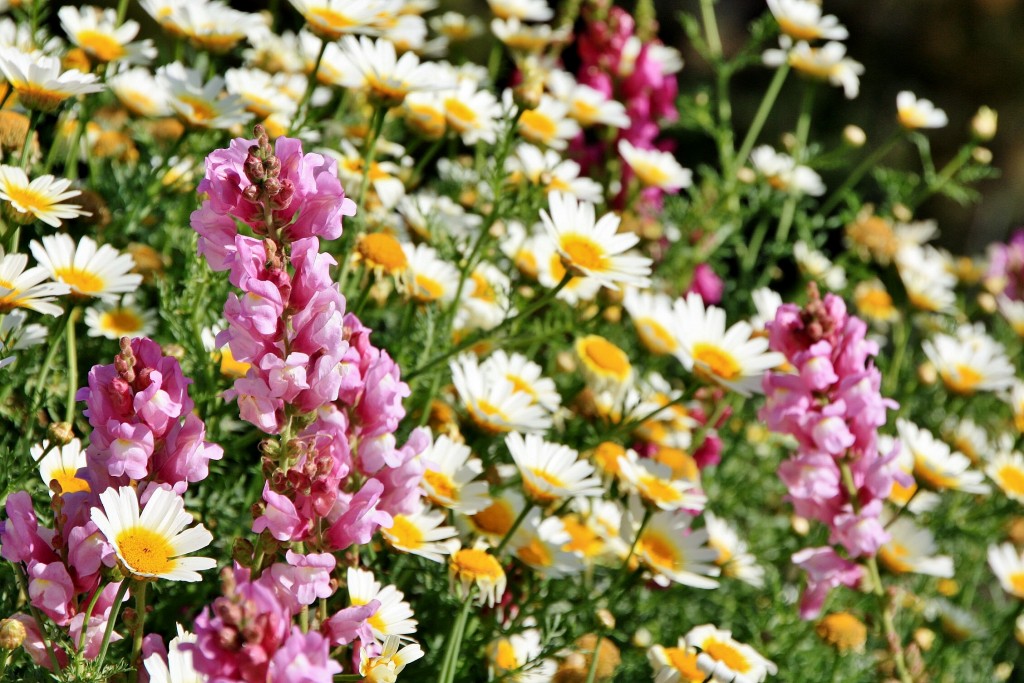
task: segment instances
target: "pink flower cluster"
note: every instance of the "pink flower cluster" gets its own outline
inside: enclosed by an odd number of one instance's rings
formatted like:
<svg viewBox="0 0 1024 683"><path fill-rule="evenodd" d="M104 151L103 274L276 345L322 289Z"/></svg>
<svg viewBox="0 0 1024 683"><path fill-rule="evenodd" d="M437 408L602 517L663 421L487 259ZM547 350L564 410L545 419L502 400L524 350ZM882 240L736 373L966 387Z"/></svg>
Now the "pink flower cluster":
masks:
<svg viewBox="0 0 1024 683"><path fill-rule="evenodd" d="M212 683L246 682L253 683L330 682L343 668L329 656L332 646L346 645L354 641L373 642L373 636L367 621L381 604L375 599L364 605L345 608L324 622L320 631L305 632L293 623L302 609L332 595L334 591L330 576L335 567L335 557L326 553L299 554L288 551L285 562L274 563L257 578L252 577L250 570L237 565L222 572L222 595L202 611L194 623L195 642L184 646L193 652L193 666Z"/></svg>
<svg viewBox="0 0 1024 683"><path fill-rule="evenodd" d="M989 250L989 267L985 280L994 284L1002 294L1013 300L1024 301L1024 229L1017 229L1006 244L993 244Z"/></svg>
<svg viewBox="0 0 1024 683"><path fill-rule="evenodd" d="M393 514L413 511L420 497L423 466L415 457L430 443L425 433L417 430L401 448L393 435L405 413L401 400L410 393L390 355L371 344L368 330L346 307L330 272L337 261L319 250L319 238L334 239L341 235L341 217L355 212L337 179L337 165L318 154L304 154L299 141L280 137L273 149L261 129L256 140L234 140L229 148L213 152L207 159L207 175L198 187L209 196L191 220L201 239L200 249L214 269L229 271L229 279L242 293L230 294L223 311L229 327L218 336L218 344L229 344L234 357L251 365L227 395L236 399L241 417L268 434L283 434L285 444L264 459L265 484L262 510L255 520L254 531L267 532L279 541L302 541L324 550L341 550L353 544L365 544L382 525L390 526ZM260 239L238 233L237 223L246 224Z"/></svg>
<svg viewBox="0 0 1024 683"><path fill-rule="evenodd" d="M56 492L51 501L55 528L40 527L29 492L17 491L6 500L6 519L0 526L0 557L24 566L30 602L58 626L63 628L76 647L85 631L83 654L88 660L97 657L119 583L101 584L103 568L115 565L115 554L91 518L91 509L99 505L99 493L111 486L138 485L142 503L158 488L169 488L179 493L208 475L210 460L222 457L222 449L205 441L205 423L190 412L193 404L187 393L188 383L174 357L163 356L159 345L146 338L124 339L114 364L92 367L87 384L76 396L87 403L86 413L93 428L84 466L76 476L89 484L87 491ZM25 615L15 615L27 628L26 649L40 667L53 668L34 619ZM68 664L68 652L53 642L59 667ZM100 592L90 613L87 607L96 591Z"/></svg>
<svg viewBox="0 0 1024 683"><path fill-rule="evenodd" d="M886 423L886 411L898 405L880 395L881 375L870 359L878 353L878 346L865 338L866 324L848 313L842 299L830 293L822 300L812 284L809 303L802 309L791 303L781 306L769 328L771 349L784 354L795 372L769 372L763 382L767 402L759 415L773 431L793 435L799 444L797 452L779 466L779 476L788 488L796 514L825 523L830 530L830 544L842 546L845 558L830 547L808 549L794 555L793 561L808 572L808 587L800 607L803 618L816 617L830 589L839 585L856 586L862 577L861 566L851 560L874 555L889 537L878 517L895 481L905 477L894 462L899 450L879 454L877 429Z"/></svg>

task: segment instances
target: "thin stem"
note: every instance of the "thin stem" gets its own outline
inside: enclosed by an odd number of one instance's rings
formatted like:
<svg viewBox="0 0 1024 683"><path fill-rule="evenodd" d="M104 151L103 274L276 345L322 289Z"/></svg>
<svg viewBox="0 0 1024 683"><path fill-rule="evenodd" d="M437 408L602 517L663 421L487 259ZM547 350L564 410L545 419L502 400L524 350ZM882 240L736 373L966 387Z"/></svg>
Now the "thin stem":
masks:
<svg viewBox="0 0 1024 683"><path fill-rule="evenodd" d="M123 579L118 589L111 607L110 613L97 660L98 665L103 665L118 612L128 590L130 581Z"/></svg>
<svg viewBox="0 0 1024 683"><path fill-rule="evenodd" d="M628 577L629 571L629 565L635 553L636 547L649 522L653 515L653 509L650 507L646 507L640 526L634 538L627 555L623 563L623 574Z"/></svg>
<svg viewBox="0 0 1024 683"><path fill-rule="evenodd" d="M935 176L934 181L919 190L908 203L909 208L913 209L926 199L942 189L952 178L955 173L961 169L970 158L973 151L977 146L976 141L963 146L956 156Z"/></svg>
<svg viewBox="0 0 1024 683"><path fill-rule="evenodd" d="M902 316L895 324L893 344L894 350L892 361L887 370L883 381L883 385L885 393L891 395L897 387L902 366L909 337L909 324Z"/></svg>
<svg viewBox="0 0 1024 683"><path fill-rule="evenodd" d="M598 667L600 646L603 638L602 634L598 634L596 638L594 648L591 654L591 660L586 679L586 683L594 683Z"/></svg>
<svg viewBox="0 0 1024 683"><path fill-rule="evenodd" d="M83 653L85 648L86 638L88 634L88 626L91 619L92 613L99 598L103 591L104 586L98 585L94 591L92 596L88 604L84 615L83 626L80 636L77 649L79 653Z"/></svg>
<svg viewBox="0 0 1024 683"><path fill-rule="evenodd" d="M20 159L20 167L22 170L26 169L33 136L39 120L40 114L34 110L29 113L29 123L26 137L22 149Z"/></svg>
<svg viewBox="0 0 1024 683"><path fill-rule="evenodd" d="M838 205L847 191L857 184L866 172L876 165L892 148L903 135L903 131L899 130L895 133L884 143L862 161L839 187L818 210L818 214L823 217L827 217Z"/></svg>
<svg viewBox="0 0 1024 683"><path fill-rule="evenodd" d="M534 505L532 501L527 501L522 510L502 539L495 551L495 555L499 556L507 545L516 531L521 525Z"/></svg>
<svg viewBox="0 0 1024 683"><path fill-rule="evenodd" d="M459 652L464 634L469 612L474 602L471 593L464 601L461 609L449 635L441 672L438 679L438 683L452 683L456 672Z"/></svg>
<svg viewBox="0 0 1024 683"><path fill-rule="evenodd" d="M810 126L810 122L813 106L814 84L806 83L801 103L801 108L797 123L796 134L796 143L793 153L794 160L798 163L803 162ZM779 228L776 237L776 243L785 244L796 213L796 206L801 196L791 189L791 193L787 198L780 220Z"/></svg>
<svg viewBox="0 0 1024 683"><path fill-rule="evenodd" d="M81 309L76 306L67 318L65 335L67 363L67 392L65 422L72 424L75 414L76 403L75 398L78 386L78 365L76 339L76 325Z"/></svg>
<svg viewBox="0 0 1024 683"><path fill-rule="evenodd" d="M287 134L291 135L301 129L306 121L308 104L317 85L317 76L326 50L328 45L328 41L323 40L312 70L308 77L307 86L299 103L296 109L296 113Z"/></svg>
<svg viewBox="0 0 1024 683"><path fill-rule="evenodd" d="M788 62L784 62L777 70L763 98L752 122L736 156L737 163L744 163L751 151L765 123L789 72L790 67ZM734 178L730 178L729 182L734 182Z"/></svg>
<svg viewBox="0 0 1024 683"><path fill-rule="evenodd" d="M716 60L722 58L723 50L714 9L715 0L700 0L700 9L709 48L711 52L711 57Z"/></svg>
<svg viewBox="0 0 1024 683"><path fill-rule="evenodd" d="M128 4L128 0L119 0L117 11L116 26L120 26L124 23L126 15Z"/></svg>
<svg viewBox="0 0 1024 683"><path fill-rule="evenodd" d="M365 224L363 212L367 192L370 184L371 170L374 161L377 142L381 133L387 113L387 109L379 105L374 112L361 170L363 175L358 195L356 216Z"/></svg>
<svg viewBox="0 0 1024 683"><path fill-rule="evenodd" d="M133 667L130 674L130 679L131 683L136 683L141 663L141 654L144 632L144 625L146 610L146 596L147 582L136 582L135 601L135 606L136 614L131 657L129 661Z"/></svg>

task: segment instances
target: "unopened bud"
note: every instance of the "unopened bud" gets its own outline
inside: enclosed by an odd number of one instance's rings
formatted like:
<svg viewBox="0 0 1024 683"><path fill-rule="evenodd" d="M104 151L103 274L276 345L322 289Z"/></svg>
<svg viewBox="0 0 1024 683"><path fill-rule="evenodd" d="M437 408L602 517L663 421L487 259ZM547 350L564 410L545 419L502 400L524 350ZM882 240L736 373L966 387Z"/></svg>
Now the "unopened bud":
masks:
<svg viewBox="0 0 1024 683"><path fill-rule="evenodd" d="M926 385L933 385L937 380L938 376L936 368L930 361L926 361L919 366L917 372L919 380Z"/></svg>
<svg viewBox="0 0 1024 683"><path fill-rule="evenodd" d="M797 147L798 143L797 137L792 133L786 133L782 135L781 141L783 146L787 151L791 152Z"/></svg>
<svg viewBox="0 0 1024 683"><path fill-rule="evenodd" d="M644 649L649 648L653 642L653 637L650 631L644 627L640 627L633 635L632 642L636 647Z"/></svg>
<svg viewBox="0 0 1024 683"><path fill-rule="evenodd" d="M242 196L248 201L253 203L257 203L259 201L260 189L257 185L248 185L242 192Z"/></svg>
<svg viewBox="0 0 1024 683"><path fill-rule="evenodd" d="M27 633L23 624L15 619L10 618L0 621L0 649L13 650L19 647L25 640Z"/></svg>
<svg viewBox="0 0 1024 683"><path fill-rule="evenodd" d="M252 559L254 556L254 547L252 543L246 539L240 538L236 538L233 545L232 552L232 557L241 567L250 568L252 563Z"/></svg>
<svg viewBox="0 0 1024 683"><path fill-rule="evenodd" d="M972 157L974 161L985 166L991 164L993 157L992 151L985 147L977 147L972 152Z"/></svg>
<svg viewBox="0 0 1024 683"><path fill-rule="evenodd" d="M920 649L927 652L931 649L934 643L936 636L935 632L927 628L922 627L915 630L913 634L913 639Z"/></svg>
<svg viewBox="0 0 1024 683"><path fill-rule="evenodd" d="M800 536L804 536L808 534L810 530L809 521L804 517L793 515L790 520L793 531Z"/></svg>
<svg viewBox="0 0 1024 683"><path fill-rule="evenodd" d="M844 143L853 148L860 148L865 144L867 139L865 131L860 127L853 125L848 125L844 128L842 136Z"/></svg>
<svg viewBox="0 0 1024 683"><path fill-rule="evenodd" d="M909 222L913 220L913 213L911 209L902 203L893 204L892 211L893 217L897 220L903 222Z"/></svg>
<svg viewBox="0 0 1024 683"><path fill-rule="evenodd" d="M596 613L598 620L606 629L610 630L615 628L616 621L614 616L608 609L599 609Z"/></svg>
<svg viewBox="0 0 1024 683"><path fill-rule="evenodd" d="M987 292L982 292L978 294L978 304L984 311L991 314L997 310L998 306L996 298L991 294Z"/></svg>
<svg viewBox="0 0 1024 683"><path fill-rule="evenodd" d="M987 141L992 139L996 134L998 127L998 115L996 111L987 106L981 106L971 121L971 131L975 138L981 141Z"/></svg>
<svg viewBox="0 0 1024 683"><path fill-rule="evenodd" d="M281 168L281 163L280 158L275 155L269 155L264 161L265 177L270 178L275 178L279 176Z"/></svg>
<svg viewBox="0 0 1024 683"><path fill-rule="evenodd" d="M276 197L281 191L283 186L282 181L276 178L267 178L263 186L265 195L269 197Z"/></svg>
<svg viewBox="0 0 1024 683"><path fill-rule="evenodd" d="M74 437L74 432L71 423L65 422L56 422L49 425L47 429L47 437L51 444L62 446L66 445L72 441Z"/></svg>
<svg viewBox="0 0 1024 683"><path fill-rule="evenodd" d="M277 195L273 200L274 208L280 210L286 209L289 207L294 196L295 189L292 181L286 179L281 182L281 188Z"/></svg>
<svg viewBox="0 0 1024 683"><path fill-rule="evenodd" d="M757 178L755 171L748 167L739 168L736 173L737 180L745 184L753 184Z"/></svg>
<svg viewBox="0 0 1024 683"><path fill-rule="evenodd" d="M252 183L259 183L265 180L267 173L262 160L257 157L250 151L243 164L243 169L246 176Z"/></svg>

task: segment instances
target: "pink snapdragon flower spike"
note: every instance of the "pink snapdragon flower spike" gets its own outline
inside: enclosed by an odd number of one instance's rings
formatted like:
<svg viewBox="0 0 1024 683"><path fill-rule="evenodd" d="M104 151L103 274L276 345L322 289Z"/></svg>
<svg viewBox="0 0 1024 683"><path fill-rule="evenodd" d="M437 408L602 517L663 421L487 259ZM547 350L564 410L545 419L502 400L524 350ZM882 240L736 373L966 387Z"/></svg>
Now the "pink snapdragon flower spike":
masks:
<svg viewBox="0 0 1024 683"><path fill-rule="evenodd" d="M866 324L847 313L843 300L830 293L822 299L812 283L808 304L803 309L788 303L779 308L773 321L767 325L771 348L784 354L795 372L768 372L763 382L767 402L759 414L771 430L793 436L798 444L797 452L779 466L778 474L798 515L823 522L830 530L829 542L841 546L847 557L841 557L831 548L800 551L792 560L808 572L808 584L800 614L806 619L816 616L829 590L840 585L853 586L859 579L859 567L852 559L874 556L890 537L881 522L882 503L896 481L908 485L907 476L894 466L895 450L880 454L877 429L885 424L888 410L898 405L880 395L881 377L872 360L878 351L877 345L866 339Z"/></svg>

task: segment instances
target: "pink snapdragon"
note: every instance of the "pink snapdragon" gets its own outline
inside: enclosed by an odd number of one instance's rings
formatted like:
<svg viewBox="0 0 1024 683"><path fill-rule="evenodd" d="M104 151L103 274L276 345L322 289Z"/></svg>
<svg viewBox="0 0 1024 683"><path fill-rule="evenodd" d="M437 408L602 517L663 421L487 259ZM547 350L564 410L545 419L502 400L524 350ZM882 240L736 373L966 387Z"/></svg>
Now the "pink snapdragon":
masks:
<svg viewBox="0 0 1024 683"><path fill-rule="evenodd" d="M794 555L793 561L808 572L808 585L800 612L805 619L816 616L830 588L840 585L854 586L860 578L860 567L852 559L874 556L889 536L880 520L883 500L887 497L895 480L905 484L903 473L894 465L895 451L879 454L877 429L886 423L886 411L898 405L880 394L881 376L871 359L879 352L876 344L866 339L866 324L848 313L842 299L830 293L822 300L812 284L809 303L802 309L793 304L783 304L768 327L771 349L783 353L796 373L769 372L763 382L767 402L759 415L773 431L789 434L798 441L798 451L779 466L779 475L789 490L788 497L799 515L821 521L830 528L830 543L840 546L850 559L844 559L831 548L808 549Z"/></svg>

